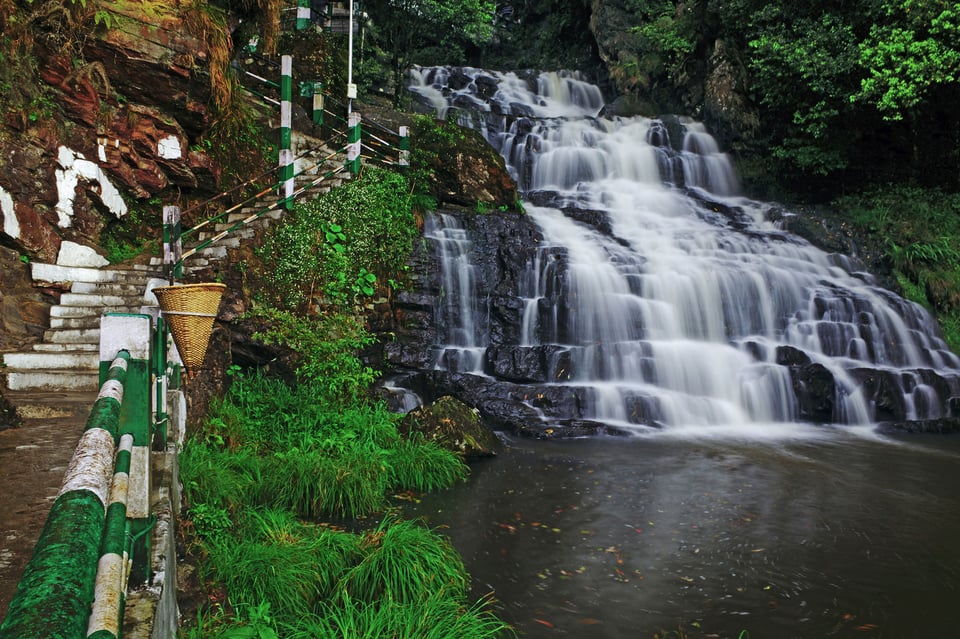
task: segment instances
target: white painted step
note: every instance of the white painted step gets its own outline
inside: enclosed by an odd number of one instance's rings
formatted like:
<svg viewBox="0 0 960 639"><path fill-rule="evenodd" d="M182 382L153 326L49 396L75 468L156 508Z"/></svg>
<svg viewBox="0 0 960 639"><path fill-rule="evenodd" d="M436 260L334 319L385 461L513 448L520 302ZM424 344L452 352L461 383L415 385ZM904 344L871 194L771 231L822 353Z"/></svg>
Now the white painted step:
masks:
<svg viewBox="0 0 960 639"><path fill-rule="evenodd" d="M117 281L121 278L117 271L78 267L68 267L38 262L31 262L31 269L32 278L36 281L55 282L104 282Z"/></svg>
<svg viewBox="0 0 960 639"><path fill-rule="evenodd" d="M7 386L11 391L31 390L64 391L64 390L95 391L99 390L99 371L72 371L66 375L63 370L38 370L30 371L8 370L7 375Z"/></svg>
<svg viewBox="0 0 960 639"><path fill-rule="evenodd" d="M69 369L94 369L99 370L99 352L24 352L22 353L6 353L3 357L3 361L9 372L33 369L46 369L50 370Z"/></svg>
<svg viewBox="0 0 960 639"><path fill-rule="evenodd" d="M78 329L99 328L101 317L99 313L84 317L70 317L66 318L60 317L50 317L49 329Z"/></svg>
<svg viewBox="0 0 960 639"><path fill-rule="evenodd" d="M113 313L130 313L132 314L141 312L142 304L133 305L115 306L106 309L101 307L91 306L71 306L59 305L51 307L50 312L51 321L54 318L71 318L100 317L106 311Z"/></svg>
<svg viewBox="0 0 960 639"><path fill-rule="evenodd" d="M99 344L100 328L95 329L52 329L44 332L44 341L48 343L69 344L90 344L94 343Z"/></svg>
<svg viewBox="0 0 960 639"><path fill-rule="evenodd" d="M91 294L84 294L64 293L60 299L60 303L65 306L79 307L80 306L97 307L101 308L106 307L129 306L138 303L142 300L142 296L123 296Z"/></svg>
<svg viewBox="0 0 960 639"><path fill-rule="evenodd" d="M78 294L96 294L107 295L138 296L143 293L145 286L138 283L104 283L82 282L73 282L71 286L70 292Z"/></svg>
<svg viewBox="0 0 960 639"><path fill-rule="evenodd" d="M228 215L226 223L231 224L242 221L251 215L262 211L269 207L263 206L261 207L250 207L242 209L240 212ZM259 219L265 219L278 220L282 218L285 212L284 210L272 208L261 215Z"/></svg>
<svg viewBox="0 0 960 639"><path fill-rule="evenodd" d="M227 257L227 248L224 246L214 245L201 250L196 253L209 259L222 259Z"/></svg>
<svg viewBox="0 0 960 639"><path fill-rule="evenodd" d="M75 353L79 351L90 352L95 352L99 357L99 344L86 343L76 344L44 343L33 344L32 349L37 352L68 353Z"/></svg>

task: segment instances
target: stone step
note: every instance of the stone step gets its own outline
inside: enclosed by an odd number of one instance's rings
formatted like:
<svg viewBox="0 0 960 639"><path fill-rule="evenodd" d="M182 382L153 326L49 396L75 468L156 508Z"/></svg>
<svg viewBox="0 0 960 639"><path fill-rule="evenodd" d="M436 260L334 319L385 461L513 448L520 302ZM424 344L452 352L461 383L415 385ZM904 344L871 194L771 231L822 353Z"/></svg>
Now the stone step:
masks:
<svg viewBox="0 0 960 639"><path fill-rule="evenodd" d="M22 372L40 369L53 370L94 369L99 370L99 352L92 352L88 351L80 352L32 352L6 353L3 357L3 362L9 372L16 371Z"/></svg>
<svg viewBox="0 0 960 639"><path fill-rule="evenodd" d="M83 317L70 317L66 318L60 317L50 317L49 329L76 329L99 328L100 324L101 316L99 312Z"/></svg>
<svg viewBox="0 0 960 639"><path fill-rule="evenodd" d="M45 331L43 338L46 343L66 344L99 344L100 331L98 327L97 329L50 329Z"/></svg>
<svg viewBox="0 0 960 639"><path fill-rule="evenodd" d="M58 305L50 308L50 318L72 318L99 317L106 311L113 313L140 313L143 305L143 301L135 305L114 306L107 309L101 307L91 306Z"/></svg>
<svg viewBox="0 0 960 639"><path fill-rule="evenodd" d="M237 223L242 221L254 214L263 211L266 207L246 207L237 213L231 213L227 218L226 222L228 225ZM285 212L284 210L273 208L263 213L260 217L261 220L278 220L282 218Z"/></svg>
<svg viewBox="0 0 960 639"><path fill-rule="evenodd" d="M244 236L254 237L256 229L266 229L270 227L274 220L267 218L260 218L250 222L241 229L230 234L239 234L238 237L246 237ZM215 234L230 229L234 225L225 223L215 225L213 232Z"/></svg>
<svg viewBox="0 0 960 639"><path fill-rule="evenodd" d="M134 306L142 303L144 299L142 294L127 296L91 294L66 293L60 296L60 303L65 306L79 307L83 306L101 308L107 307Z"/></svg>
<svg viewBox="0 0 960 639"><path fill-rule="evenodd" d="M67 353L69 354L81 352L95 352L99 356L99 344L88 344L84 343L80 344L39 343L38 343L33 345L32 349L37 352Z"/></svg>
<svg viewBox="0 0 960 639"><path fill-rule="evenodd" d="M234 247L239 246L239 241L243 239L249 239L255 237L255 230L249 225L231 232L224 240L236 238L237 241ZM215 225L214 230L209 232L204 232L200 233L199 238L200 242L213 238L222 232L230 229L233 225L223 225L222 229L220 225Z"/></svg>
<svg viewBox="0 0 960 639"><path fill-rule="evenodd" d="M226 258L228 249L224 246L215 245L200 250L196 254L211 259L222 259Z"/></svg>
<svg viewBox="0 0 960 639"><path fill-rule="evenodd" d="M99 370L73 370L68 373L62 369L52 369L19 370L13 369L6 372L8 388L13 391L97 391L99 387Z"/></svg>
<svg viewBox="0 0 960 639"><path fill-rule="evenodd" d="M112 268L99 269L82 267L69 267L39 262L31 262L31 273L33 281L49 282L131 283L140 281L145 277L155 276L162 277L162 270L152 265L136 265L130 269Z"/></svg>
<svg viewBox="0 0 960 639"><path fill-rule="evenodd" d="M124 283L108 282L73 282L71 286L70 292L77 294L93 294L108 295L131 296L139 296L143 293L145 286L136 283L128 282Z"/></svg>
<svg viewBox="0 0 960 639"><path fill-rule="evenodd" d="M223 237L211 246L223 246L229 248L238 248L241 243L241 239L232 233ZM216 235L215 233L210 233L208 234L201 234L200 241L188 244L185 248L189 249L200 244L205 240L210 239ZM205 239L203 235L209 235Z"/></svg>

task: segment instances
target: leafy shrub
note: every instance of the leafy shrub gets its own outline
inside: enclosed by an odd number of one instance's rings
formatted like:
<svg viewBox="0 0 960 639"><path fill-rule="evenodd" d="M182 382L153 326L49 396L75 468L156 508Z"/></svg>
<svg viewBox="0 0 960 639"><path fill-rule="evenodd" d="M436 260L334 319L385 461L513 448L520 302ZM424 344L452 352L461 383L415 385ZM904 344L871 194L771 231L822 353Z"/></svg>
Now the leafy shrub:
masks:
<svg viewBox="0 0 960 639"><path fill-rule="evenodd" d="M268 270L266 278L270 286L264 295L268 302L282 309L294 309L318 297L328 305L349 306L364 296L373 295L376 280L393 279L402 272L418 232L411 210L412 198L408 181L402 174L369 166L361 177L310 201L297 205L293 213L272 229L261 252Z"/></svg>
<svg viewBox="0 0 960 639"><path fill-rule="evenodd" d="M408 520L398 520L388 517L383 520L377 529L366 534L363 542L367 555L344 576L343 589L354 600L372 603L383 600L390 602L407 603L426 600L434 593L443 592L454 599L461 600L465 597L468 584L467 573L459 556L446 538L436 534L420 523Z"/></svg>

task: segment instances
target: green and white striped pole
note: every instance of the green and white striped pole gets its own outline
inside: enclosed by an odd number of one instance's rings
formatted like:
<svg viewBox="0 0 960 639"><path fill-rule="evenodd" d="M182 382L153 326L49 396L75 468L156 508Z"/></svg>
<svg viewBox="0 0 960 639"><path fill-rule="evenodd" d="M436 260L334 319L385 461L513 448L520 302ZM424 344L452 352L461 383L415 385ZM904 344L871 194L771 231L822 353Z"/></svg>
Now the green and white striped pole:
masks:
<svg viewBox="0 0 960 639"><path fill-rule="evenodd" d="M122 350L111 363L80 440L68 467L60 490L54 502L0 630L0 639L60 639L84 637L88 626L101 540L104 527L107 499L114 466L114 454L130 354Z"/></svg>
<svg viewBox="0 0 960 639"><path fill-rule="evenodd" d="M280 178L283 183L284 199L284 206L288 209L292 208L294 187L293 154L291 148L292 109L292 56L284 55L281 59L281 119L279 160Z"/></svg>
<svg viewBox="0 0 960 639"><path fill-rule="evenodd" d="M408 167L410 162L410 148L409 127L405 125L399 127L399 153L398 164L402 169Z"/></svg>
<svg viewBox="0 0 960 639"><path fill-rule="evenodd" d="M120 416L119 435L129 434L134 438L131 453L126 515L134 531L142 541L133 551L135 573L131 578L139 582L148 579L149 563L149 535L139 535L150 523L151 459L154 387L151 381L151 354L153 338L153 317L145 314L117 314L104 314L101 320L101 332L100 351L102 376L105 354L124 348L130 353L125 391L125 398Z"/></svg>
<svg viewBox="0 0 960 639"><path fill-rule="evenodd" d="M310 0L298 0L297 5L297 15L296 26L297 30L302 30L308 28L311 22L311 15Z"/></svg>
<svg viewBox="0 0 960 639"><path fill-rule="evenodd" d="M348 119L348 137L346 169L350 172L354 178L359 175L361 160L361 118L359 112L350 112Z"/></svg>
<svg viewBox="0 0 960 639"><path fill-rule="evenodd" d="M182 279L182 267L181 213L179 206L163 206L163 263L172 285L176 279Z"/></svg>
<svg viewBox="0 0 960 639"><path fill-rule="evenodd" d="M132 434L124 434L120 440L120 445L116 455L115 467L106 514L95 583L95 595L87 631L87 639L117 639L120 635L129 567L129 550L127 540L127 503L131 457L134 439Z"/></svg>

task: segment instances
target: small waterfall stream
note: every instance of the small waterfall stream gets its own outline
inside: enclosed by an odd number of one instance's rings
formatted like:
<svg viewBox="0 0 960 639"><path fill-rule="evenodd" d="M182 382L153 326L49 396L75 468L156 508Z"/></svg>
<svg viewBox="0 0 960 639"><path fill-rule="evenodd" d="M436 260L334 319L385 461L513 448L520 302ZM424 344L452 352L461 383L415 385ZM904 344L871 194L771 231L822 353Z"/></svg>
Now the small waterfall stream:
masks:
<svg viewBox="0 0 960 639"><path fill-rule="evenodd" d="M625 430L806 421L865 425L884 420L926 420L957 416L960 393L960 359L948 350L932 317L924 309L881 288L854 258L823 252L767 220L771 205L740 197L734 167L702 124L685 118L603 117L600 89L569 73L513 74L468 69L414 68L410 88L444 116L479 129L505 159L524 196L524 210L543 239L526 254L514 293L516 303L498 314L515 314L516 330L491 331L489 303L477 292L485 286L474 271L471 236L453 216L430 218L424 235L435 244L442 271L443 299L437 310L439 338L431 356L433 369L497 379L491 348L523 361L538 360L541 371L501 380L501 398L527 404L543 421L592 420ZM559 390L576 401L535 403L530 398Z"/></svg>

